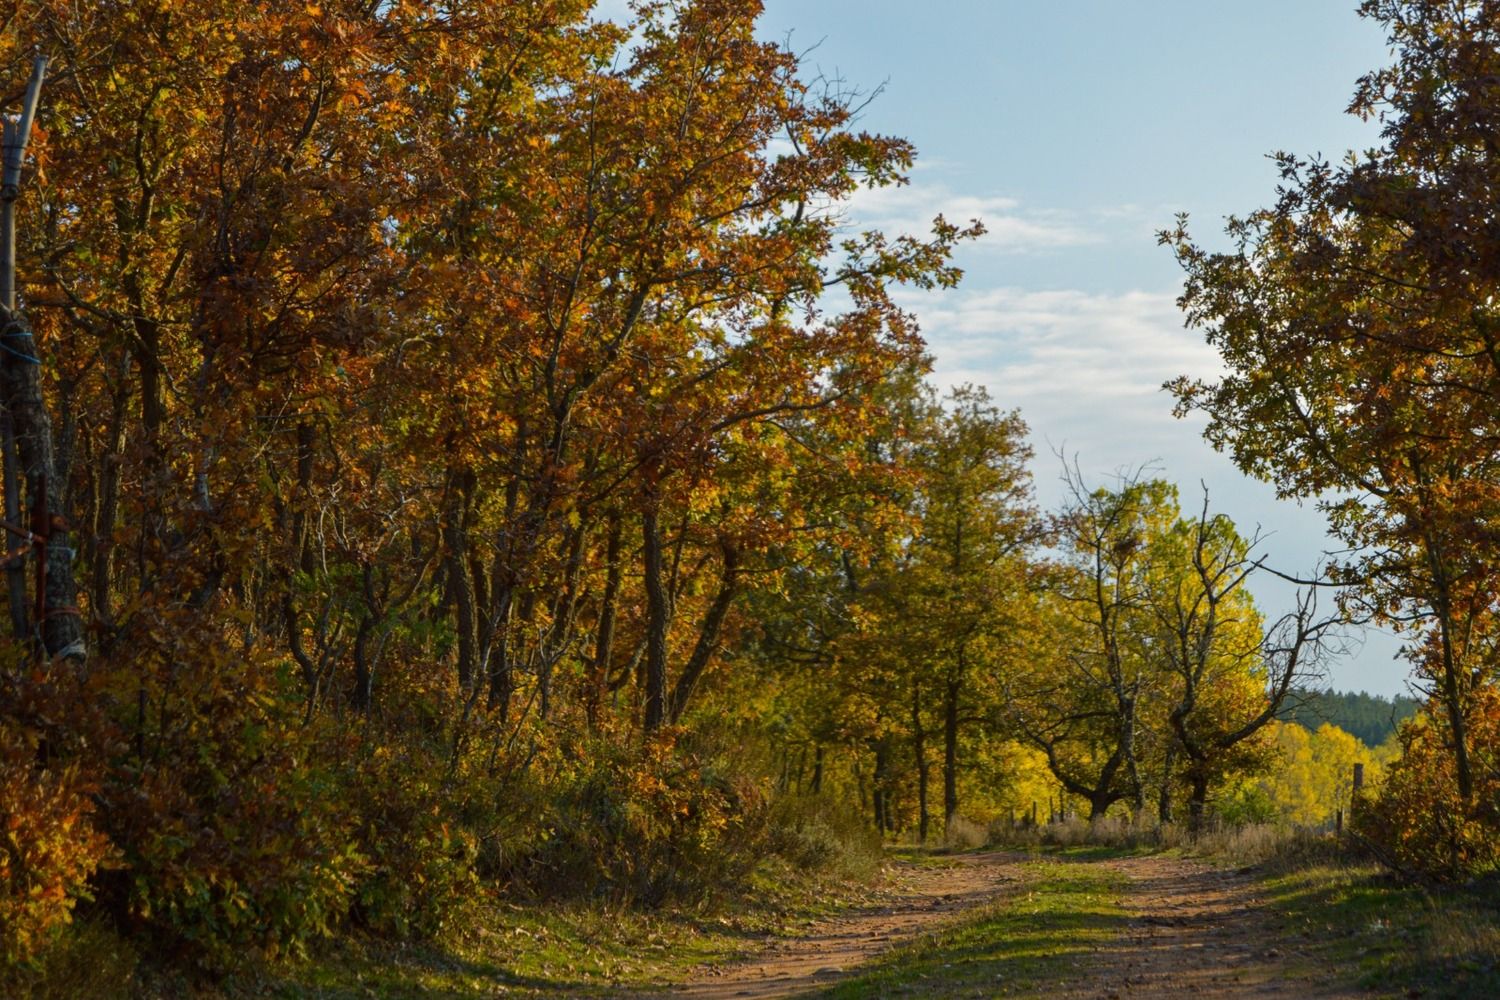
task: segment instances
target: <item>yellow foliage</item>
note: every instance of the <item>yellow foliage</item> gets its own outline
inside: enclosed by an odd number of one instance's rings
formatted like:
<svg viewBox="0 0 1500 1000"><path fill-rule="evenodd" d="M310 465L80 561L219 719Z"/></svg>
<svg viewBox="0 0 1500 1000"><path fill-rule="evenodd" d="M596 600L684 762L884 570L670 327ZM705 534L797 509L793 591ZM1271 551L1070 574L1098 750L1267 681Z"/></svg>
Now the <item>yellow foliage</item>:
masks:
<svg viewBox="0 0 1500 1000"><path fill-rule="evenodd" d="M1278 809L1282 818L1293 823L1315 825L1332 821L1337 809L1348 811L1352 789L1353 766L1363 763L1366 788L1375 785L1384 773L1384 763L1389 758L1387 749L1373 750L1357 738L1331 723L1322 723L1314 733L1295 723L1275 722L1271 724L1275 746L1281 757L1281 762L1259 781L1259 785Z"/></svg>

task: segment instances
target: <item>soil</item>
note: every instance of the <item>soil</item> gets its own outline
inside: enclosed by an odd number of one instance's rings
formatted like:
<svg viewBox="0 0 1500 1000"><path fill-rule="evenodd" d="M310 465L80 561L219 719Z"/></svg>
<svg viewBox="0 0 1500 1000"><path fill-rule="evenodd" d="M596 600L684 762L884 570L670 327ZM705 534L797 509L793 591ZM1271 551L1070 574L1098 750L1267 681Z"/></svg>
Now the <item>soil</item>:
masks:
<svg viewBox="0 0 1500 1000"><path fill-rule="evenodd" d="M1329 984L1307 970L1314 968L1309 957L1299 953L1277 931L1254 877L1247 872L1220 869L1180 858L1151 856L1097 862L1122 873L1130 880L1121 904L1130 918L1124 933L1112 943L1101 947L1079 977L1048 994L1073 1000L1121 1000L1126 997L1192 996L1206 998L1351 998L1365 994Z"/></svg>
<svg viewBox="0 0 1500 1000"><path fill-rule="evenodd" d="M1307 970L1316 968L1278 934L1251 875L1178 858L1153 856L1092 862L1120 871L1129 880L1121 903L1128 916L1122 934L1076 966L1069 980L1051 983L1034 995L1067 1000L1121 1000L1128 997L1189 996L1220 1000L1251 997L1352 998L1363 994L1327 984ZM763 1000L797 996L827 987L888 948L918 936L974 906L997 898L1019 882L1014 866L1030 857L1003 851L955 856L945 866L899 864L884 902L814 926L806 936L778 942L742 962L704 969L692 980L658 996L699 1000Z"/></svg>
<svg viewBox="0 0 1500 1000"><path fill-rule="evenodd" d="M940 865L896 864L891 882L880 903L846 913L840 917L815 926L806 936L777 942L762 953L744 961L706 969L689 982L661 996L697 1000L763 1000L793 996L823 988L890 947L909 940L970 907L995 899L1017 880L1012 867L1029 856L1007 852L988 852L953 856Z"/></svg>

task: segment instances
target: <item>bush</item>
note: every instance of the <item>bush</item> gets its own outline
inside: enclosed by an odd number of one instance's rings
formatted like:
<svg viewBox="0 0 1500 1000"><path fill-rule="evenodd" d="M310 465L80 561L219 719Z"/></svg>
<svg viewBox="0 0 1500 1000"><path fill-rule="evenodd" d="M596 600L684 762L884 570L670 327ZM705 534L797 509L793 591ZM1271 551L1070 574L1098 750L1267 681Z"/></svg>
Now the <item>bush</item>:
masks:
<svg viewBox="0 0 1500 1000"><path fill-rule="evenodd" d="M475 870L479 839L455 820L463 799L462 772L453 775L439 748L425 746L411 738L394 737L366 742L355 755L347 783L352 803L359 817L358 847L370 866L358 884L354 916L359 923L375 933L403 939L436 937L479 889Z"/></svg>
<svg viewBox="0 0 1500 1000"><path fill-rule="evenodd" d="M350 817L340 805L333 773L322 763L326 750L317 727L302 723L299 685L284 664L231 652L207 622L185 618L152 634L172 636L172 647L137 642L131 657L103 665L111 687L107 694L124 740L100 793L104 828L121 851L126 871L110 885L115 913L182 956L212 970L231 966L249 951L301 953L312 940L328 935L345 919L355 879L366 865L354 846Z"/></svg>
<svg viewBox="0 0 1500 1000"><path fill-rule="evenodd" d="M88 881L100 865L111 861L115 854L107 838L97 829L91 796L97 788L98 762L79 757L75 741L83 733L74 729L71 740L56 725L88 702L79 698L84 688L63 667L53 680L23 667L5 671L0 703L0 826L4 839L0 847L0 954L7 965L29 961L56 930L69 922L76 902L90 898Z"/></svg>
<svg viewBox="0 0 1500 1000"><path fill-rule="evenodd" d="M1268 791L1258 784L1243 782L1214 803L1213 815L1221 825L1232 827L1273 824L1277 819L1280 810Z"/></svg>
<svg viewBox="0 0 1500 1000"><path fill-rule="evenodd" d="M806 795L782 794L772 802L767 849L800 869L830 871L846 877L867 877L878 868L882 858L882 838L855 805L840 801L829 795Z"/></svg>
<svg viewBox="0 0 1500 1000"><path fill-rule="evenodd" d="M741 882L768 849L769 804L761 782L735 772L724 753L707 741L691 742L680 729L662 730L643 745L597 739L575 757L582 769L568 776L558 791L545 839L525 861L521 876L532 889L600 896L653 906L670 899L702 901Z"/></svg>
<svg viewBox="0 0 1500 1000"><path fill-rule="evenodd" d="M1401 755L1389 768L1375 800L1362 802L1354 815L1354 829L1369 839L1378 851L1399 867L1442 879L1459 879L1500 871L1500 691L1491 685L1477 688L1467 718L1471 764L1476 786L1473 804L1466 806L1459 796L1448 728L1441 711L1430 707L1400 728Z"/></svg>

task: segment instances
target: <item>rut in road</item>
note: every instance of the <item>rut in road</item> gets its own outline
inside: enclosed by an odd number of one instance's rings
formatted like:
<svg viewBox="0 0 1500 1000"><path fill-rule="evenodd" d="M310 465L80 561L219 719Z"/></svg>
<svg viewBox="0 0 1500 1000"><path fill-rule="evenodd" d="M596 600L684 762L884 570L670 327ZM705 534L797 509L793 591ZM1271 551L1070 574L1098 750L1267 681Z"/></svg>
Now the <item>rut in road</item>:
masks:
<svg viewBox="0 0 1500 1000"><path fill-rule="evenodd" d="M1253 876L1179 858L1147 856L1070 864L1100 864L1126 876L1119 934L1081 958L1051 982L1005 988L1005 996L1097 1000L1180 995L1225 1000L1232 998L1290 997L1341 1000L1364 994L1333 982L1334 970L1317 970L1279 933ZM1022 883L1015 865L1033 859L1029 854L992 852L956 856L945 866L899 866L899 891L886 905L857 911L817 926L805 937L783 942L741 962L705 970L692 980L655 996L699 1000L766 1000L816 993L847 976L894 945L912 941L975 906L1001 897ZM919 996L944 997L943 984L926 981ZM974 995L957 987L951 996Z"/></svg>
<svg viewBox="0 0 1500 1000"><path fill-rule="evenodd" d="M1122 903L1128 919L1120 935L1081 964L1070 981L1042 992L1049 996L1080 1000L1119 1000L1126 997L1192 996L1220 1000L1259 997L1318 998L1322 1000L1361 997L1366 994L1328 981L1331 969L1314 976L1310 961L1280 934L1252 875L1177 858L1148 856L1097 862L1124 874L1129 881Z"/></svg>
<svg viewBox="0 0 1500 1000"><path fill-rule="evenodd" d="M808 936L779 942L763 953L744 961L706 970L691 981L658 996L696 1000L762 1000L795 996L825 987L892 946L909 941L967 909L994 900L1016 882L1013 865L1029 856L1007 852L989 852L954 856L942 865L898 864L895 892L884 904L857 910L816 926Z"/></svg>

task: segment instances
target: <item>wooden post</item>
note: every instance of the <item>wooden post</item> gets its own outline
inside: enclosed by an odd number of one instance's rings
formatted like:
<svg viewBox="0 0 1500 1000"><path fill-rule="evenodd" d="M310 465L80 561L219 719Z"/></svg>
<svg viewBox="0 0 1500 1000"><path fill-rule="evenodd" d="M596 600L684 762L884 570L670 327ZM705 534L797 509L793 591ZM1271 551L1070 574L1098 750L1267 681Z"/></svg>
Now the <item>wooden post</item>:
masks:
<svg viewBox="0 0 1500 1000"><path fill-rule="evenodd" d="M1364 763L1354 763L1352 770L1352 783L1349 816L1352 824L1355 812L1358 808L1358 802L1364 779Z"/></svg>
<svg viewBox="0 0 1500 1000"><path fill-rule="evenodd" d="M1336 808L1336 837L1341 838L1342 836L1343 824L1343 808Z"/></svg>

